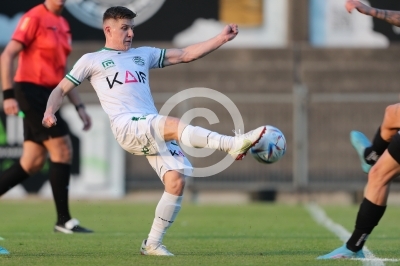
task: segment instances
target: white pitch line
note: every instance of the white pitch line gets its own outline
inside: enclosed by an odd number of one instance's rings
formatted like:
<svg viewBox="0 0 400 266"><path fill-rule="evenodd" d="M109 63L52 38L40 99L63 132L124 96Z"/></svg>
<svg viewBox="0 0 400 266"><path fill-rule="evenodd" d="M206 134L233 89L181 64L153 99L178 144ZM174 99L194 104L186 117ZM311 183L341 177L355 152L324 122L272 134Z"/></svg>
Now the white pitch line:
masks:
<svg viewBox="0 0 400 266"><path fill-rule="evenodd" d="M384 258L369 259L367 258L364 259L358 258L359 259L355 258L350 260L354 260L364 261L378 261L376 260L383 261L392 262L396 262L400 261L398 259Z"/></svg>
<svg viewBox="0 0 400 266"><path fill-rule="evenodd" d="M321 209L316 203L311 203L306 205L307 209L316 222L324 227L336 235L341 241L346 242L351 235L343 226L332 221L326 214L323 209ZM384 261L399 261L395 259L382 259L375 257L373 253L365 246L362 248L366 258L364 259L355 259L362 261L364 266L383 266L385 265Z"/></svg>

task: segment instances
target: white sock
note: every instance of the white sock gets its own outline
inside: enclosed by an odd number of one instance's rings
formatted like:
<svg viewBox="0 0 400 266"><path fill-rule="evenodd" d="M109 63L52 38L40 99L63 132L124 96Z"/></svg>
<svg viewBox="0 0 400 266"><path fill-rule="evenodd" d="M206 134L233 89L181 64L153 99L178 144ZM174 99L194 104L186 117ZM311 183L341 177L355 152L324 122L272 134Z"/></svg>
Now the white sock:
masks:
<svg viewBox="0 0 400 266"><path fill-rule="evenodd" d="M233 145L234 138L230 136L222 135L216 132L211 131L200 127L188 125L182 132L180 138L181 141L185 146L197 148L207 148L224 151L226 152L230 150Z"/></svg>
<svg viewBox="0 0 400 266"><path fill-rule="evenodd" d="M183 196L176 196L168 193L164 191L164 192L156 208L154 220L149 234L147 240L147 245L151 244L155 244L162 243L162 241L167 229L171 226L175 219L181 208L181 204Z"/></svg>

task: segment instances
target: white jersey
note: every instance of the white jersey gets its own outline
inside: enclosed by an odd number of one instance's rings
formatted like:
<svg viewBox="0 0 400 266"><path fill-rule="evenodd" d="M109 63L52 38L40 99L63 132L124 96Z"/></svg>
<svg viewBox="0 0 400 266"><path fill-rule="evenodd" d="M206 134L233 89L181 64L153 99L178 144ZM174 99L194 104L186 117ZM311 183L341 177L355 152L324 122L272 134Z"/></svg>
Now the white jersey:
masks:
<svg viewBox="0 0 400 266"><path fill-rule="evenodd" d="M100 51L83 55L76 63L73 68L65 77L78 86L86 78L90 81L98 96L102 107L109 117L114 135L117 129L124 126L136 114L158 114L151 93L149 83L149 69L156 68L162 68L165 54L165 49L149 47L141 47L139 48L132 48L127 51L120 51L104 48Z"/></svg>

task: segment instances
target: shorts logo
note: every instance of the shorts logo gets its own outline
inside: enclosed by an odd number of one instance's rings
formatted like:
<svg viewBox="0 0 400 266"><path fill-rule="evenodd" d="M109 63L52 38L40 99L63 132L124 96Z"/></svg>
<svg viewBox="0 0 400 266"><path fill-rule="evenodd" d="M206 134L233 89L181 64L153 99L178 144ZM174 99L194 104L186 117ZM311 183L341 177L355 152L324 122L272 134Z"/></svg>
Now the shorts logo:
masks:
<svg viewBox="0 0 400 266"><path fill-rule="evenodd" d="M102 62L102 67L103 65L104 69L107 69L115 66L114 62L112 61L114 60L108 59L110 60L106 60Z"/></svg>
<svg viewBox="0 0 400 266"><path fill-rule="evenodd" d="M146 147L143 147L141 151L144 155L148 155L150 150Z"/></svg>
<svg viewBox="0 0 400 266"><path fill-rule="evenodd" d="M174 141L171 141L170 144L178 147L175 149L169 149L169 153L170 152L172 156L185 157L185 156L180 149L178 144Z"/></svg>
<svg viewBox="0 0 400 266"><path fill-rule="evenodd" d="M131 59L135 62L134 63L140 66L143 66L145 64L145 60L141 57L140 56L136 56Z"/></svg>
<svg viewBox="0 0 400 266"><path fill-rule="evenodd" d="M146 120L146 117L144 116L140 117L132 117L132 119L133 121Z"/></svg>
<svg viewBox="0 0 400 266"><path fill-rule="evenodd" d="M173 150L169 149L169 151L172 156L185 157L185 156L182 151L178 150Z"/></svg>

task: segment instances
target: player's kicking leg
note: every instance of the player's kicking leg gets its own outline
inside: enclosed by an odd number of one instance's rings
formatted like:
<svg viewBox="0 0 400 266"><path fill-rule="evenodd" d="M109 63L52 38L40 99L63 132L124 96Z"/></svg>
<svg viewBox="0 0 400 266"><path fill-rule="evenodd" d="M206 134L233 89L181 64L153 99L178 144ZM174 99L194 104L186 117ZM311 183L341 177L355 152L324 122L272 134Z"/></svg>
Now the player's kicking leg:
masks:
<svg viewBox="0 0 400 266"><path fill-rule="evenodd" d="M219 134L200 127L187 125L182 132L180 137L180 141L185 145L190 147L199 148L207 148L224 151L231 155L235 160L242 160L250 148L254 146L261 138L264 134L266 130L266 126L262 126L255 129L244 134L238 134L234 137Z"/></svg>
<svg viewBox="0 0 400 266"><path fill-rule="evenodd" d="M351 131L350 134L350 140L352 145L356 151L359 157L361 163L361 167L364 172L368 173L371 167L371 165L367 163L367 162L364 155L366 148L371 146L371 142L368 139L362 132L356 131Z"/></svg>
<svg viewBox="0 0 400 266"><path fill-rule="evenodd" d="M266 130L266 126L262 126L243 134L237 134L234 138L233 143L234 143L228 153L236 160L241 160L245 156L249 149L259 142L259 141L264 134Z"/></svg>
<svg viewBox="0 0 400 266"><path fill-rule="evenodd" d="M391 141L384 140L381 135L383 133L386 135L390 134L390 138L398 132L395 130L381 132L381 127L377 131L373 139L372 144L368 139L362 132L356 131L351 131L350 135L350 139L353 146L357 152L360 160L362 169L365 173L369 173L371 168L387 148L390 142ZM385 127L385 122L381 125Z"/></svg>

